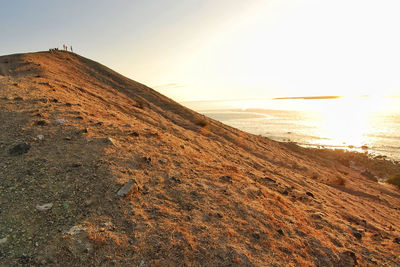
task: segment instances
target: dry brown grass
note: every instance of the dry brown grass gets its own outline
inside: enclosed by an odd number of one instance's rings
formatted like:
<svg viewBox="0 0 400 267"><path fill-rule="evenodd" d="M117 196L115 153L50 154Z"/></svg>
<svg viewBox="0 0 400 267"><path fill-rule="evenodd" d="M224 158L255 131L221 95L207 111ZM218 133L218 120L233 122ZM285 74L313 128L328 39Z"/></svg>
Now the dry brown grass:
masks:
<svg viewBox="0 0 400 267"><path fill-rule="evenodd" d="M157 266L193 265L216 266L232 265L263 266L270 264L281 266L334 266L343 248L336 245L325 233L335 237L355 252L361 266L369 264L369 256L379 250L378 265L393 265L399 249L395 243L382 246L373 242L357 242L347 231L348 227L361 228L363 218L368 222L368 231L385 234L391 240L400 235L399 230L386 230L388 220L394 225L400 224L399 211L395 209L400 198L397 190L369 179L360 171L350 168L352 162L376 175L400 173L397 166L382 160L376 162L359 155L336 151L331 152L308 150L292 144L282 144L263 138L244 133L202 116L177 104L142 85L119 75L96 63L69 53L62 52L21 55L7 58L7 68L1 64L0 68L7 76L11 68L13 73L0 81L0 144L1 209L0 232L8 235L9 226L13 224L13 234L2 249L4 265L40 265L41 258L49 259L46 265L99 266L136 266L141 264ZM20 140L31 143L31 148L26 154L18 156L7 155L11 145ZM133 177L139 186L125 197L115 196L118 189ZM39 213L29 204L33 202L38 203L55 202L52 210L46 213ZM62 232L87 221L86 231L74 236L66 235ZM33 259L24 264L19 257L23 253L33 255ZM60 118L67 119L68 123L61 125L53 121ZM39 246L35 247L24 234L38 241ZM108 136L115 140L115 146L104 141ZM42 133L46 138L40 141L35 137ZM37 120L46 121L44 125L36 125ZM317 213L327 214L319 216L310 217ZM6 97L14 97L20 100L11 100ZM345 214L355 214L351 219Z"/></svg>

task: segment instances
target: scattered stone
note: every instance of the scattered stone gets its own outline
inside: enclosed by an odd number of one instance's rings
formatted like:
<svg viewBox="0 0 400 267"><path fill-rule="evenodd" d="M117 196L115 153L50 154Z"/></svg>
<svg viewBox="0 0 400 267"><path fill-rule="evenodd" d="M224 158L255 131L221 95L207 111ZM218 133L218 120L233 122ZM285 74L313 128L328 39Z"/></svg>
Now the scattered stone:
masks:
<svg viewBox="0 0 400 267"><path fill-rule="evenodd" d="M351 251L345 251L341 253L340 256L339 266L355 266L359 263L357 263L357 259L355 253Z"/></svg>
<svg viewBox="0 0 400 267"><path fill-rule="evenodd" d="M306 195L311 196L309 197L315 198L313 193L309 192L306 192Z"/></svg>
<svg viewBox="0 0 400 267"><path fill-rule="evenodd" d="M361 233L358 231L353 231L353 235L356 239L361 240L362 238L362 233Z"/></svg>
<svg viewBox="0 0 400 267"><path fill-rule="evenodd" d="M14 100L16 101L20 101L24 100L22 97L18 96L19 97L15 97Z"/></svg>
<svg viewBox="0 0 400 267"><path fill-rule="evenodd" d="M256 239L260 239L260 234L256 232L257 233L252 233L252 237Z"/></svg>
<svg viewBox="0 0 400 267"><path fill-rule="evenodd" d="M183 150L185 147L183 144L179 146L182 148Z"/></svg>
<svg viewBox="0 0 400 267"><path fill-rule="evenodd" d="M25 143L21 143L16 145L9 150L9 154L13 156L16 156L24 154L28 152L31 147L29 144Z"/></svg>
<svg viewBox="0 0 400 267"><path fill-rule="evenodd" d="M70 141L72 139L69 137L65 137L64 140Z"/></svg>
<svg viewBox="0 0 400 267"><path fill-rule="evenodd" d="M140 134L135 131L132 131L128 134L131 136L138 137L139 135Z"/></svg>
<svg viewBox="0 0 400 267"><path fill-rule="evenodd" d="M393 242L399 244L400 244L400 238L399 237L395 237L397 238L394 238Z"/></svg>
<svg viewBox="0 0 400 267"><path fill-rule="evenodd" d="M105 140L105 142L111 145L116 146L116 145L113 139L109 137L108 136Z"/></svg>
<svg viewBox="0 0 400 267"><path fill-rule="evenodd" d="M98 126L102 126L103 124L103 122L98 122L94 125Z"/></svg>
<svg viewBox="0 0 400 267"><path fill-rule="evenodd" d="M66 233L65 231L65 234L72 235L76 235L80 233L81 231L85 231L86 229L86 228L80 225L76 225L78 226L74 226L70 228Z"/></svg>
<svg viewBox="0 0 400 267"><path fill-rule="evenodd" d="M36 125L41 126L46 126L48 124L47 121L43 120L39 120L41 121L37 121L36 124Z"/></svg>
<svg viewBox="0 0 400 267"><path fill-rule="evenodd" d="M360 228L356 230L358 232L362 234L365 233L365 229Z"/></svg>
<svg viewBox="0 0 400 267"><path fill-rule="evenodd" d="M44 139L44 135L42 135L40 134L35 137L39 140L43 140Z"/></svg>
<svg viewBox="0 0 400 267"><path fill-rule="evenodd" d="M81 167L82 165L82 163L74 163L73 162L72 167Z"/></svg>
<svg viewBox="0 0 400 267"><path fill-rule="evenodd" d="M53 121L56 123L63 125L64 124L70 122L68 120L62 119L54 119Z"/></svg>
<svg viewBox="0 0 400 267"><path fill-rule="evenodd" d="M368 146L366 145L364 145L362 146L361 147L362 150L367 150L368 148Z"/></svg>
<svg viewBox="0 0 400 267"><path fill-rule="evenodd" d="M151 157L143 157L142 159L145 163L150 164L151 162Z"/></svg>
<svg viewBox="0 0 400 267"><path fill-rule="evenodd" d="M228 175L224 175L226 176L222 176L221 175L220 180L224 182L232 183L232 176Z"/></svg>
<svg viewBox="0 0 400 267"><path fill-rule="evenodd" d="M47 203L42 205L38 205L37 204L36 209L40 211L45 211L51 209L53 207L53 203Z"/></svg>
<svg viewBox="0 0 400 267"><path fill-rule="evenodd" d="M181 179L178 178L174 176L173 175L170 179L175 182L177 183L181 183L182 182Z"/></svg>
<svg viewBox="0 0 400 267"><path fill-rule="evenodd" d="M85 203L86 206L92 206L90 205L94 204L95 200L94 198L91 198L85 201Z"/></svg>
<svg viewBox="0 0 400 267"><path fill-rule="evenodd" d="M277 232L278 234L283 235L284 235L284 233L282 229L278 229Z"/></svg>
<svg viewBox="0 0 400 267"><path fill-rule="evenodd" d="M5 237L1 239L0 240L0 245L3 244L5 244L7 242L8 238L9 237Z"/></svg>
<svg viewBox="0 0 400 267"><path fill-rule="evenodd" d="M79 120L83 120L84 118L81 116L77 116L73 119Z"/></svg>
<svg viewBox="0 0 400 267"><path fill-rule="evenodd" d="M268 177L264 177L260 179L262 180L260 181L265 182L271 183L275 183L277 182L273 179Z"/></svg>
<svg viewBox="0 0 400 267"><path fill-rule="evenodd" d="M160 163L166 164L167 163L167 159L160 159Z"/></svg>
<svg viewBox="0 0 400 267"><path fill-rule="evenodd" d="M320 214L316 213L315 213L311 215L311 218L318 220L322 220L322 216Z"/></svg>
<svg viewBox="0 0 400 267"><path fill-rule="evenodd" d="M129 182L124 185L118 190L117 195L123 197L127 195L136 184L136 188L137 188L137 184L135 180L133 179L132 178Z"/></svg>

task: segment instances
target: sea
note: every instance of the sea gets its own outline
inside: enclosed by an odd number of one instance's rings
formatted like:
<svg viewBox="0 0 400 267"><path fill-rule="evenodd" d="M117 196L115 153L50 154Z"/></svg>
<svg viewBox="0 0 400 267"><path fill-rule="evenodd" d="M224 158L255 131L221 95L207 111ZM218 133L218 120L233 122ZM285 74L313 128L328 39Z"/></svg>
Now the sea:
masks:
<svg viewBox="0 0 400 267"><path fill-rule="evenodd" d="M321 99L260 99L182 102L182 104L206 116L246 132L267 137L274 140L284 142L294 142L303 147L338 149L368 153L373 157L378 156L394 160L400 160L400 97L383 97L356 96L348 97Z"/></svg>

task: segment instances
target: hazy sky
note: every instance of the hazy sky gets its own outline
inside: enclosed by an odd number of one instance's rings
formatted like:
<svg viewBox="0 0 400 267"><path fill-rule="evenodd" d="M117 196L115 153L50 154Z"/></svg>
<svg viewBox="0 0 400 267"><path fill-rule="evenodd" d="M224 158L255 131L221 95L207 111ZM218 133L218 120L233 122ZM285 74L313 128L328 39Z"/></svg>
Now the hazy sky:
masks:
<svg viewBox="0 0 400 267"><path fill-rule="evenodd" d="M0 12L0 54L45 50L51 47L62 47L63 43L71 45L77 53L106 65L131 78L145 84L178 101L189 100L255 98L314 95L355 95L359 94L400 95L400 1L379 0L375 1L361 0L293 0L289 1L281 0L248 1L242 0L201 0L87 1L26 0L22 1L2 1Z"/></svg>

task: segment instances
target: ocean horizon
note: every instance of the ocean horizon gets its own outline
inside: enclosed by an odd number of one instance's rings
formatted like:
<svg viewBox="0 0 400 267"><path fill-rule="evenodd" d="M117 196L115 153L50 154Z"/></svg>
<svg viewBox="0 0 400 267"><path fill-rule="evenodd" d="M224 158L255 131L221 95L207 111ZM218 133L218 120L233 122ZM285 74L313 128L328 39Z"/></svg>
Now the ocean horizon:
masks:
<svg viewBox="0 0 400 267"><path fill-rule="evenodd" d="M342 98L316 99L273 99L251 100L203 101L184 102L183 104L206 116L243 131L262 136L281 142L294 142L303 147L338 149L368 153L374 156L382 156L394 160L400 160L400 98L394 97L344 97Z"/></svg>

